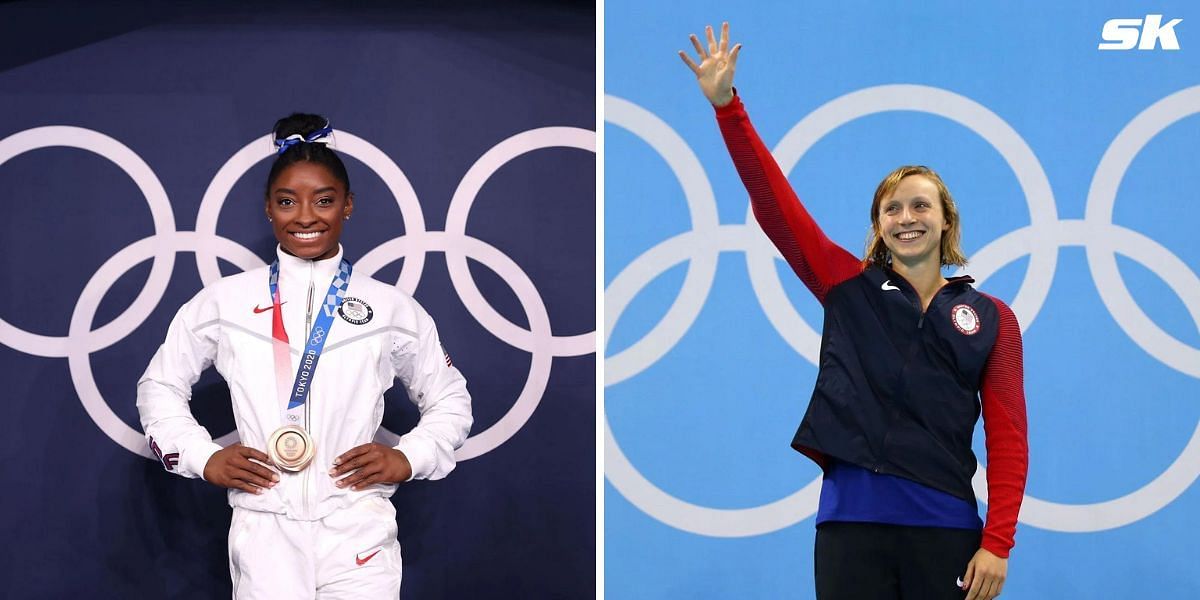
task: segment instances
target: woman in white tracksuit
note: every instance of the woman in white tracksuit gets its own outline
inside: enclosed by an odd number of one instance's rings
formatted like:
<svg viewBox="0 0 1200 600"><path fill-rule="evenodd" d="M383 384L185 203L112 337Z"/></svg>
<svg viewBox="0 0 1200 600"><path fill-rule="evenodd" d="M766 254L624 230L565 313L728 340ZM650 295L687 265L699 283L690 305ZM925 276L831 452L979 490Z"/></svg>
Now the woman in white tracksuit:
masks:
<svg viewBox="0 0 1200 600"><path fill-rule="evenodd" d="M454 450L464 443L473 420L465 381L443 350L433 321L417 302L394 287L353 272L338 243L342 227L353 211L353 197L343 162L325 143L331 131L325 118L299 114L280 120L274 129L278 154L267 181L266 213L279 243L275 264L221 279L203 289L179 311L138 386L137 406L150 446L168 471L227 487L234 512L228 541L234 598L397 598L402 574L394 508L388 499L401 481L444 478L455 466ZM189 412L190 388L210 365L228 382L240 443L222 449ZM398 378L421 413L420 422L393 447L371 442L384 414L383 394Z"/></svg>

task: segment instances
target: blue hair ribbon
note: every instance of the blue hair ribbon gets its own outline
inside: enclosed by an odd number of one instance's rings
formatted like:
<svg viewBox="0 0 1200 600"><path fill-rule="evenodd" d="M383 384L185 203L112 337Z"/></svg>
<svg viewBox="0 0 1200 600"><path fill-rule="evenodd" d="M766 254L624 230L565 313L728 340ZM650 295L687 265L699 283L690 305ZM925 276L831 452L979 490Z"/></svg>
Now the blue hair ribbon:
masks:
<svg viewBox="0 0 1200 600"><path fill-rule="evenodd" d="M314 131L306 136L302 136L299 134L294 134L284 139L275 139L274 142L277 147L277 154L282 154L287 151L290 147L300 143L315 143L332 134L333 130L331 126L327 125L324 128Z"/></svg>

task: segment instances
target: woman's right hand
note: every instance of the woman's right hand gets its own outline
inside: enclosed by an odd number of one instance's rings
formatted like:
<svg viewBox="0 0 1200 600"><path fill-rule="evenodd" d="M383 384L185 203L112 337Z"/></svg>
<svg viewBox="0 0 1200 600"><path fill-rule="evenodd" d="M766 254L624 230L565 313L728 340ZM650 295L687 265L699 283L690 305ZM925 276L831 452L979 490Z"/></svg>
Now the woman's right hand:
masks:
<svg viewBox="0 0 1200 600"><path fill-rule="evenodd" d="M720 41L715 40L712 27L706 25L707 51L695 34L689 36L702 62L698 64L684 51L679 52L680 56L697 77L699 86L708 100L716 107L724 106L733 100L732 84L735 68L741 44L735 44L731 51L728 46L729 38L728 34L729 26L727 22L722 24Z"/></svg>
<svg viewBox="0 0 1200 600"><path fill-rule="evenodd" d="M212 484L231 489L238 489L254 494L261 494L264 490L277 484L280 476L262 464L269 464L270 460L266 454L256 449L237 443L222 449L213 454L204 467L203 478ZM262 465L252 461L259 461Z"/></svg>

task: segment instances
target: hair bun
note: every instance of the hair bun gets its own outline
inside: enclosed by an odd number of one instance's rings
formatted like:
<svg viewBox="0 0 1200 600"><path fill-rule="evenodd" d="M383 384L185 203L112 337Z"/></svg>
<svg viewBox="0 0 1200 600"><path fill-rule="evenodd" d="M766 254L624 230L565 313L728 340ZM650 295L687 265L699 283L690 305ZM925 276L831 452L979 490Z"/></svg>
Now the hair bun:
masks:
<svg viewBox="0 0 1200 600"><path fill-rule="evenodd" d="M276 148L276 156L267 180L267 193L269 198L271 187L282 172L290 166L298 162L309 162L325 166L332 175L344 185L346 193L350 191L350 183L344 164L332 146L332 129L325 117L316 114L294 113L276 122L273 128L273 141Z"/></svg>
<svg viewBox="0 0 1200 600"><path fill-rule="evenodd" d="M298 135L305 137L328 126L329 122L326 118L316 114L295 113L277 121L273 129L275 140L281 140L293 135Z"/></svg>

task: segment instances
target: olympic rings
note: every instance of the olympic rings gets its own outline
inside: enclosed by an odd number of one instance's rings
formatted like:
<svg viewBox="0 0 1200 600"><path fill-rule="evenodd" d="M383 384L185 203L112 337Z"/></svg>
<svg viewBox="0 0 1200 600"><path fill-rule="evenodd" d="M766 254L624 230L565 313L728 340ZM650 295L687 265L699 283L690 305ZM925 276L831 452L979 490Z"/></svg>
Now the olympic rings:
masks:
<svg viewBox="0 0 1200 600"><path fill-rule="evenodd" d="M48 126L35 128L16 133L0 141L0 165L20 154L36 149L59 146L83 149L107 158L128 174L142 192L150 208L156 234L175 231L174 216L164 188L150 167L133 151L113 138L91 130L66 126ZM69 335L64 337L44 336L24 331L0 319L0 341L17 350L31 355L47 357L66 357L75 348L86 347L96 351L107 347L127 336L148 316L165 290L171 273L165 264L172 258L165 247L156 247L150 275L144 288L126 310L111 322L97 330L87 332L82 338Z"/></svg>
<svg viewBox="0 0 1200 600"><path fill-rule="evenodd" d="M838 127L859 118L888 111L915 111L944 117L970 129L998 150L1016 176L1028 203L1034 231L1051 228L1058 219L1052 192L1047 176L1030 147L1006 122L983 106L960 95L936 88L916 85L886 85L861 90L838 98L818 108L799 122L785 135L774 152L784 173L790 173L802 157L815 143ZM773 258L777 253L772 246L763 244L757 252L747 251L747 264L755 291L766 296L761 303L771 320L798 351L816 365L820 335L797 315L786 297L773 266ZM1056 265L1057 251L1050 235L1032 235L1029 247L1031 258L1026 277L1011 306L1023 328L1029 328L1048 293ZM745 222L753 227L752 211L748 209ZM798 338L790 332L799 332L804 337ZM785 310L793 314L779 314Z"/></svg>
<svg viewBox="0 0 1200 600"><path fill-rule="evenodd" d="M685 192L694 233L699 236L714 232L719 223L714 196L706 174L699 161L683 139L658 117L630 102L611 96L606 96L605 107L607 121L634 132L665 158ZM699 313L716 273L718 251L703 244L696 244L679 294L662 321L644 338L622 352L605 359L605 386L612 385L636 374L666 354L682 337ZM626 281L619 276L605 291L605 331L606 341L623 309L648 281L640 282L639 275L651 272L656 265L629 266L621 273L630 279ZM658 256L652 249L642 256ZM675 243L685 243L677 237ZM659 246L672 243L670 239Z"/></svg>
<svg viewBox="0 0 1200 600"><path fill-rule="evenodd" d="M908 110L943 116L976 132L999 152L1015 174L1029 206L1031 224L987 244L972 257L972 274L980 284L1004 265L1030 254L1029 269L1011 305L1024 330L1031 325L1045 300L1056 269L1058 248L1083 245L1103 302L1129 337L1148 353L1178 371L1200 379L1200 352L1160 330L1135 304L1116 268L1115 252L1151 268L1182 300L1200 329L1200 278L1181 260L1150 238L1111 223L1112 207L1119 182L1134 157L1151 138L1176 121L1200 111L1200 86L1177 92L1146 109L1119 134L1101 160L1094 177L1084 220L1059 220L1047 176L1033 151L1007 123L977 102L942 89L915 85L886 85L859 90L834 99L803 118L783 138L773 152L783 171L788 173L817 141L847 122L878 112ZM661 154L686 187L694 230L668 238L636 258L612 279L605 292L605 342L625 309L644 286L673 266L688 260L687 310L677 309L680 299L642 340L606 360L606 387L647 370L673 347L692 324L710 291L716 271L708 265L720 251L744 251L752 287L771 324L796 352L816 365L820 335L800 317L786 296L773 263L779 256L747 214L741 225L695 224L697 214L716 214L711 188L689 147L659 118L628 101L610 96L605 99L609 122L632 132ZM815 514L820 486L819 477L787 497L751 509L713 509L674 498L645 478L623 453L605 417L605 476L624 497L651 517L683 531L717 537L753 536L783 529ZM1200 423L1185 448L1165 472L1140 489L1114 500L1091 504L1059 504L1026 495L1020 519L1028 524L1056 531L1098 531L1133 523L1170 504L1200 476ZM985 469L981 465L972 482L977 495L986 502ZM657 348L633 352L655 335ZM685 181L678 165L687 165L692 181ZM695 206L700 198L713 206Z"/></svg>
<svg viewBox="0 0 1200 600"><path fill-rule="evenodd" d="M549 127L527 131L508 138L481 156L462 179L451 200L446 221L446 232L461 236L466 236L466 224L470 209L479 191L490 176L513 158L538 149L560 146L569 147L595 152L595 132L575 128ZM479 291L470 275L465 255L451 245L445 248L449 276L472 316L502 340L515 347L533 352L536 341L530 333L509 321L492 308ZM557 356L578 356L595 352L594 332L584 333L568 337L556 337L547 330Z"/></svg>
<svg viewBox="0 0 1200 600"><path fill-rule="evenodd" d="M205 192L198 212L196 231L177 231L167 193L149 166L129 148L109 136L79 127L51 126L24 130L0 140L0 165L19 154L43 147L66 146L88 150L111 160L134 180L149 204L155 227L155 235L133 242L105 262L91 277L76 303L67 336L46 336L24 331L0 319L0 343L30 355L68 359L72 381L86 412L108 437L129 451L154 460L142 433L129 426L116 415L100 393L91 369L90 355L123 339L146 319L165 294L178 252L193 252L204 285L221 278L216 259L221 258L244 270L262 267L263 261L243 246L216 233L220 209L236 181L256 163L273 155L269 137L255 139L241 148L219 170ZM368 276L396 260L405 259L396 287L412 295L419 282L427 252L444 252L448 258L452 284L472 316L492 335L532 355L529 377L516 402L500 420L485 431L474 433L456 453L457 460L468 460L491 451L515 435L534 412L548 383L554 357L580 356L595 352L594 331L561 338L553 335L547 308L530 277L510 258L491 245L465 234L467 210L486 178L510 160L533 149L564 146L595 152L594 131L569 127L548 127L517 134L485 153L460 184L450 209L455 230L427 232L420 203L404 172L384 153L361 137L338 130L339 151L359 159L381 177L400 207L406 234L370 251L355 264L357 271ZM520 301L531 327L527 331L499 316L484 300L465 265L467 256L482 262L510 285ZM146 259L153 259L149 279L133 303L110 323L91 330L101 299L119 278ZM396 443L399 436L381 427L376 437ZM236 430L215 440L225 446L237 440Z"/></svg>

